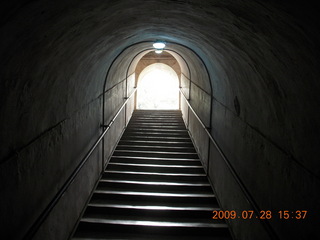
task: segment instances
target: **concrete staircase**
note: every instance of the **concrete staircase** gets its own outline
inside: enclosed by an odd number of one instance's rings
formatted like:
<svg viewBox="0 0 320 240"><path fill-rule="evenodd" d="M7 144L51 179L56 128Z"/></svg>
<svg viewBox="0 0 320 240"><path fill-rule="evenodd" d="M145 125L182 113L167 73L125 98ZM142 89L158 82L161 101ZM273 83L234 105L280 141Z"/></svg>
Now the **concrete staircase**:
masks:
<svg viewBox="0 0 320 240"><path fill-rule="evenodd" d="M191 239L232 239L226 224L220 220L212 220L212 210L219 210L219 206L196 153L181 116L181 111L164 111L136 110L113 155L87 207L72 239L148 239L152 240Z"/></svg>

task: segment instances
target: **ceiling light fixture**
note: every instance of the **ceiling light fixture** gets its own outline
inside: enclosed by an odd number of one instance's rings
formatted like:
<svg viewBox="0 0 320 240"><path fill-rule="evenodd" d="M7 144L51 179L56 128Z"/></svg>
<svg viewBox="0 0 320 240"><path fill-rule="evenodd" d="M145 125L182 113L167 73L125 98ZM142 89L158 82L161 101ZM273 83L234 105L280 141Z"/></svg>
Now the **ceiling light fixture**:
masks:
<svg viewBox="0 0 320 240"><path fill-rule="evenodd" d="M163 52L163 49L157 49L156 48L155 53L160 54Z"/></svg>
<svg viewBox="0 0 320 240"><path fill-rule="evenodd" d="M157 49L161 49L165 48L166 44L165 43L160 41L155 41L157 42L153 43L153 47Z"/></svg>

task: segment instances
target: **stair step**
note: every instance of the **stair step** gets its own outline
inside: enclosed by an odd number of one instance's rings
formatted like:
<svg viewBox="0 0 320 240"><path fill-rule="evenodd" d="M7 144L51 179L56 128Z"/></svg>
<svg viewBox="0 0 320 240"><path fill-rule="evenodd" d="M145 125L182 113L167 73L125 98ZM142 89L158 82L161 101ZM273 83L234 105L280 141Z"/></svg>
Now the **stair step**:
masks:
<svg viewBox="0 0 320 240"><path fill-rule="evenodd" d="M139 207L155 206L159 207L168 208L176 208L181 209L186 208L219 208L218 204L215 198L210 198L209 200L204 198L200 199L190 198L184 198L179 200L179 198L167 197L163 197L159 198L155 197L131 197L133 198L123 195L115 195L101 194L95 193L92 197L90 204L102 206L107 205L119 205L119 204L123 205Z"/></svg>
<svg viewBox="0 0 320 240"><path fill-rule="evenodd" d="M173 140L169 141L162 141L152 140L146 139L148 140L138 139L121 139L119 142L119 144L130 145L135 145L154 146L166 146L185 147L193 147L193 143L190 141L186 142L178 142Z"/></svg>
<svg viewBox="0 0 320 240"><path fill-rule="evenodd" d="M153 192L155 191L159 193L185 193L200 194L198 193L207 194L211 194L212 190L210 184L187 184L171 182L153 182L149 181L149 182L138 181L116 180L101 180L97 186L97 190L112 190L112 191L120 189L124 191L130 191L130 190L134 191Z"/></svg>
<svg viewBox="0 0 320 240"><path fill-rule="evenodd" d="M160 211L168 211L181 214L180 212L188 214L192 211L201 212L210 212L210 216L212 217L211 213L215 210L221 210L219 209L221 208L209 206L211 207L180 207L164 206L144 205L137 205L115 204L95 203L89 203L87 207L105 208L117 208L126 210L127 209L149 210ZM102 209L97 210L100 212L101 210Z"/></svg>
<svg viewBox="0 0 320 240"><path fill-rule="evenodd" d="M185 138L189 138L188 132L184 131L179 132L175 132L163 131L159 132L161 131L156 132L154 131L142 131L130 130L132 131L127 131L122 135L125 136L140 136L157 137L176 137Z"/></svg>
<svg viewBox="0 0 320 240"><path fill-rule="evenodd" d="M139 134L168 134L179 135L187 137L189 137L189 134L187 130L185 129L177 129L167 128L169 129L161 128L144 128L136 127L132 127L130 128L126 128L126 132L125 130L124 135L127 134L134 134L132 133Z"/></svg>
<svg viewBox="0 0 320 240"><path fill-rule="evenodd" d="M197 153L193 153L177 152L172 152L152 151L148 151L128 150L115 150L113 155L116 156L129 156L148 157L152 157L171 158L175 158L194 159L198 159L198 157Z"/></svg>
<svg viewBox="0 0 320 240"><path fill-rule="evenodd" d="M203 173L199 174L183 173L156 173L132 171L122 171L106 170L102 177L102 181L104 179L114 179L139 180L144 180L148 179L150 181L157 181L161 182L166 181L170 181L183 183L187 182L200 183L205 183L207 182L207 178L205 174Z"/></svg>
<svg viewBox="0 0 320 240"><path fill-rule="evenodd" d="M157 136L128 136L125 135L121 138L124 140L136 140L153 141L165 141L184 142L191 142L191 139L187 137L175 137Z"/></svg>
<svg viewBox="0 0 320 240"><path fill-rule="evenodd" d="M210 184L208 183L195 183L183 182L185 183L177 182L157 182L137 181L119 180L111 180L101 179L100 183L117 183L136 184L145 185L170 186L177 186L181 187L185 186L200 187L210 187ZM211 188L210 189L211 191Z"/></svg>
<svg viewBox="0 0 320 240"><path fill-rule="evenodd" d="M167 129L159 127L159 128L152 127L148 128L141 128L138 126L136 127L132 127L128 128L127 126L126 131L129 132L135 131L144 132L158 132L175 133L188 133L188 130L186 129L173 129L171 128Z"/></svg>
<svg viewBox="0 0 320 240"><path fill-rule="evenodd" d="M188 165L201 166L201 162L197 159L176 158L162 158L148 157L144 157L124 156L113 156L110 161L112 163L128 163L147 164L154 164L173 165Z"/></svg>
<svg viewBox="0 0 320 240"><path fill-rule="evenodd" d="M184 124L183 120L179 118L151 118L141 117L139 118L135 118L129 123L147 123L151 122L153 123L157 123L159 122L164 124L171 123L175 123Z"/></svg>
<svg viewBox="0 0 320 240"><path fill-rule="evenodd" d="M161 197L168 197L187 198L213 198L214 196L214 194L208 193L178 193L166 192L162 192L156 191L158 192L137 191L128 191L124 190L120 191L107 190L99 189L99 188L95 190L95 193L101 194L118 195L123 195L138 196L138 197L142 196Z"/></svg>
<svg viewBox="0 0 320 240"><path fill-rule="evenodd" d="M189 174L187 173L199 174L204 173L203 167L199 166L184 166L174 165L176 166L168 165L169 166L157 165L153 166L142 164L121 164L109 163L108 168L108 170L121 171L141 172L152 173L156 174L159 173L164 174L162 173L179 174Z"/></svg>
<svg viewBox="0 0 320 240"><path fill-rule="evenodd" d="M186 130L186 128L183 124L177 125L165 125L158 123L160 124L142 124L138 123L134 124L128 124L127 128L131 129L134 128L151 129L156 129L173 130Z"/></svg>
<svg viewBox="0 0 320 240"><path fill-rule="evenodd" d="M151 120L153 121L143 121L133 120L129 122L128 126L134 125L157 126L181 126L185 127L184 122L182 121L173 121L171 120L164 123L161 119L158 121L155 119Z"/></svg>
<svg viewBox="0 0 320 240"><path fill-rule="evenodd" d="M200 204L206 206L210 206L210 204L216 203L216 197L212 194L184 194L166 193L134 191L114 191L96 190L92 196L91 202L99 203L103 202L110 203L121 203L125 202L130 201L131 204L135 205L139 203L146 205L180 206L182 205L186 206L187 204L193 206L191 205L201 206Z"/></svg>
<svg viewBox="0 0 320 240"><path fill-rule="evenodd" d="M109 165L112 166L125 166L142 167L160 168L176 168L193 169L202 169L202 166L200 165L173 165L155 164L137 163L122 163L110 162Z"/></svg>
<svg viewBox="0 0 320 240"><path fill-rule="evenodd" d="M188 223L197 221L197 222L206 224L217 223L224 223L224 220L212 220L212 210L221 210L218 208L188 208L188 210L184 208L172 207L170 208L162 206L137 206L109 204L108 205L96 204L89 204L84 214L84 218L90 218L111 219L116 220L155 221L160 221L164 222L168 221L173 222Z"/></svg>
<svg viewBox="0 0 320 240"><path fill-rule="evenodd" d="M173 146L152 146L134 145L124 145L121 143L120 142L116 149L117 150L128 150L147 151L151 151L149 150L168 152L179 152L192 153L196 153L195 149L192 147L183 147L177 146L179 147Z"/></svg>
<svg viewBox="0 0 320 240"><path fill-rule="evenodd" d="M228 232L227 225L222 223L200 224L196 222L192 223L162 222L164 221L129 221L94 218L85 218L80 222L79 227L83 230L78 235L87 239L86 237L92 237L92 231L97 238L88 238L91 239L124 239L142 239L158 239L162 238L169 239L177 239L177 237L186 236L182 239L193 239L197 238L206 239L212 239L214 235L216 240L229 239L227 238L223 238ZM204 238L208 236L212 238Z"/></svg>
<svg viewBox="0 0 320 240"><path fill-rule="evenodd" d="M182 114L180 110L170 110L166 111L160 110L155 111L151 110L135 110L133 114L133 116L141 116L139 115L145 116L149 116L147 117L154 116L163 116L161 117L168 116L181 116Z"/></svg>
<svg viewBox="0 0 320 240"><path fill-rule="evenodd" d="M143 226L167 227L174 227L193 228L193 227L200 228L225 228L228 226L224 223L214 223L184 222L179 222L159 221L154 221L124 220L105 219L97 218L83 218L82 221L85 222L105 223L112 224L128 225Z"/></svg>
<svg viewBox="0 0 320 240"><path fill-rule="evenodd" d="M174 144L177 144L182 143L186 145L180 145L180 147L187 147L194 148L193 144L189 144L187 143L192 143L188 135L184 135L176 134L178 135L162 134L151 134L145 133L137 134L133 134L129 133L131 134L124 134L122 137L122 141L124 140L129 141L127 140L136 141L148 142L153 141L161 143L162 142L172 142L171 144L167 144L166 146L171 147L179 147Z"/></svg>

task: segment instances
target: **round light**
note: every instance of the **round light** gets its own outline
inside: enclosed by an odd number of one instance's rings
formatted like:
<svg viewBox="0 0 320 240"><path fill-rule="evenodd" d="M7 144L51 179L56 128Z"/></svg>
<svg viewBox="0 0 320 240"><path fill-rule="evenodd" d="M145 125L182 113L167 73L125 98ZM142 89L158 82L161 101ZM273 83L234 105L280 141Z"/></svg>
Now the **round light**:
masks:
<svg viewBox="0 0 320 240"><path fill-rule="evenodd" d="M165 47L165 43L163 42L155 42L154 44L153 42L153 47L157 49L163 49Z"/></svg>
<svg viewBox="0 0 320 240"><path fill-rule="evenodd" d="M160 54L164 51L162 49L158 49L154 51L156 52L154 53Z"/></svg>

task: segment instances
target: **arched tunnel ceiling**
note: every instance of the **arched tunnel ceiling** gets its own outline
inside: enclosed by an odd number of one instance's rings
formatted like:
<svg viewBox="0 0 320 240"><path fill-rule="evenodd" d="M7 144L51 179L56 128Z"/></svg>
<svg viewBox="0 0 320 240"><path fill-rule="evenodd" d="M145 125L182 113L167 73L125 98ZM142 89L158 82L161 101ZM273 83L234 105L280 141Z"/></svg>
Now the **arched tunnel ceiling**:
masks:
<svg viewBox="0 0 320 240"><path fill-rule="evenodd" d="M136 83L139 78L140 73L147 67L155 63L161 63L165 64L169 66L174 70L178 77L179 75L180 77L181 73L181 67L176 58L171 55L168 51L164 50L160 54L155 52L156 51L151 51L144 55L140 60L137 65L135 69L135 73Z"/></svg>
<svg viewBox="0 0 320 240"><path fill-rule="evenodd" d="M152 45L152 41L146 42L137 43L133 45L126 48L115 60L112 64L107 74L106 85L106 90L113 86L117 83L124 80L128 76L135 72L137 66L142 57L151 51L153 51ZM206 68L199 57L191 50L183 46L173 43L167 43L165 50L175 58L178 62L184 75L207 92L209 95L211 92L211 85L208 73Z"/></svg>
<svg viewBox="0 0 320 240"><path fill-rule="evenodd" d="M315 149L313 144L304 143L296 139L312 138L314 144L319 132L317 118L312 117L319 104L318 57L318 23L307 20L298 23L290 14L264 1L172 1L165 0L151 1L106 1L94 0L90 1L56 1L52 3L45 1L17 1L8 6L7 12L2 21L1 56L2 73L1 88L1 122L11 122L2 135L8 146L3 149L15 149L25 145L37 136L64 120L85 105L102 94L102 88L108 68L119 53L128 46L143 41L153 41L157 39L178 43L188 47L198 54L208 68L212 83L213 97L217 103L237 115L234 105L236 96L240 107L240 119L289 154L302 161L309 159L305 164L311 169L318 163L314 155ZM33 119L40 112L44 114L42 119ZM9 154L2 149L1 160ZM12 136L11 132L21 132L21 136ZM23 131L25 125L29 126L28 131ZM23 112L23 116L15 116ZM311 116L304 120L303 116Z"/></svg>

